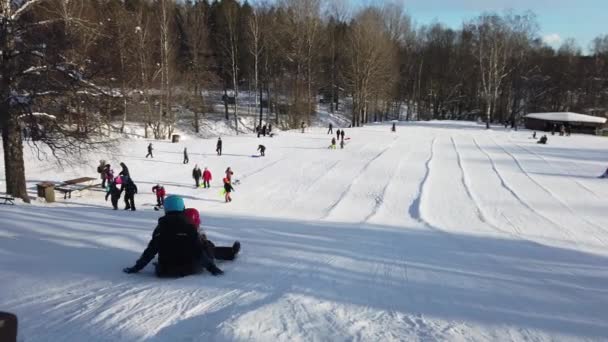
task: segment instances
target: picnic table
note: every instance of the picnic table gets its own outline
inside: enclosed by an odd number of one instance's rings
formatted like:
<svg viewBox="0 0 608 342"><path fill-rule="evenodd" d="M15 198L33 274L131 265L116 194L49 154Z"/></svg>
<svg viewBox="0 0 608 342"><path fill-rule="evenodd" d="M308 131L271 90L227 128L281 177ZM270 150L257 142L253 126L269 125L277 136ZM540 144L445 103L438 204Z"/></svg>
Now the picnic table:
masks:
<svg viewBox="0 0 608 342"><path fill-rule="evenodd" d="M3 205L8 205L8 204L12 205L16 204L14 202L15 199L12 196L6 195L2 196L0 196L0 200L3 200Z"/></svg>
<svg viewBox="0 0 608 342"><path fill-rule="evenodd" d="M101 184L95 182L97 178L86 177L77 178L65 181L57 186L55 190L60 192L64 194L64 199L71 198L72 192L77 191L81 191L96 187L97 187Z"/></svg>

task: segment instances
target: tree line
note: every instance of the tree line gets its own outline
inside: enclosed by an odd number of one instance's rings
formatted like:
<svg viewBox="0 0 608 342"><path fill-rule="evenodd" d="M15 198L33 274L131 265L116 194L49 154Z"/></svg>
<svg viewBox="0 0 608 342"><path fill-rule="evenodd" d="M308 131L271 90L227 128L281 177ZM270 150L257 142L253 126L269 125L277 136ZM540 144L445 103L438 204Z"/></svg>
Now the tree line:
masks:
<svg viewBox="0 0 608 342"><path fill-rule="evenodd" d="M147 138L169 138L179 118L178 105L193 112L192 126L198 132L201 118L211 112L215 94L222 93L223 114L238 132L242 93L254 94L258 125L270 121L287 128L313 122L320 101L331 111L346 114L355 128L369 122L396 119L482 119L488 123L501 121L515 125L524 113L546 111L575 111L604 116L608 107L608 35L597 37L585 55L574 40L568 39L556 50L538 38L538 26L533 12L484 13L463 23L457 30L438 23L416 27L404 7L391 2L352 10L341 1L291 0L253 4L231 0L213 1L137 0L0 0L0 111L8 193L26 198L21 136L25 127L34 143L48 146L55 156L63 159L106 141L109 131L124 130L127 121L143 121Z"/></svg>

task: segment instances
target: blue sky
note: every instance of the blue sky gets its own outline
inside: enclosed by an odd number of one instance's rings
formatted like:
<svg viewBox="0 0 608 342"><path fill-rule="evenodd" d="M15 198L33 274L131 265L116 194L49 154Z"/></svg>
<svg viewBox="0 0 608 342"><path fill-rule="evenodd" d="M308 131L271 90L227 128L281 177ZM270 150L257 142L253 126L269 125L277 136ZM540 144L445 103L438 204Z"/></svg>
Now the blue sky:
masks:
<svg viewBox="0 0 608 342"><path fill-rule="evenodd" d="M473 18L484 11L500 11L511 9L518 11L532 10L536 15L540 28L539 35L553 46L558 47L562 41L568 38L574 38L583 51L587 50L591 41L601 34L608 34L608 0L392 0L403 2L408 12L417 24L426 24L438 21L454 28L459 28L463 21ZM354 3L365 4L374 4L379 2L371 0L353 0Z"/></svg>

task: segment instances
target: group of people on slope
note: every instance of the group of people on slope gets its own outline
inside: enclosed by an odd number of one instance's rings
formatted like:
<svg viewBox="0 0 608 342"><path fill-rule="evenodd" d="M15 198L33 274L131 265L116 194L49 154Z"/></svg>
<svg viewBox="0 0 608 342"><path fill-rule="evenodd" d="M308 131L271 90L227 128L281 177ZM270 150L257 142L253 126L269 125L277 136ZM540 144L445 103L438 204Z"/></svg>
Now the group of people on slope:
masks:
<svg viewBox="0 0 608 342"><path fill-rule="evenodd" d="M255 127L255 130L257 134L257 137L269 135L271 137L273 136L272 129L272 125L270 122L269 124L259 125Z"/></svg>
<svg viewBox="0 0 608 342"><path fill-rule="evenodd" d="M343 128L342 130L338 129L336 132L336 138L332 137L331 144L329 147L331 149L336 149L337 147L336 145L337 141L340 141L340 145L341 149L343 149L345 145L345 131ZM330 122L328 132L327 134L333 134L333 124L331 123Z"/></svg>
<svg viewBox="0 0 608 342"><path fill-rule="evenodd" d="M197 188L201 186L200 183L201 177L203 181L202 188L210 188L210 182L212 179L212 175L210 170L206 166L203 171L196 164L192 172L192 176L195 181L195 187ZM225 172L225 177L223 178L223 182L225 202L232 202L231 194L234 190L232 183L232 178L234 173L229 166Z"/></svg>
<svg viewBox="0 0 608 342"><path fill-rule="evenodd" d="M222 141L221 137L219 137L216 144L216 151L219 157L222 155ZM153 143L149 143L147 147L147 151L146 158L154 158L153 153L154 148L152 144ZM187 147L184 147L183 154L183 164L188 164L189 162L189 156L188 152Z"/></svg>
<svg viewBox="0 0 608 342"><path fill-rule="evenodd" d="M122 169L118 176L114 178L114 172L111 168L110 164L106 164L105 161L101 160L97 170L100 174L102 181L102 186L106 191L105 200L107 201L109 196L114 210L118 210L118 202L124 191L125 210L129 210L136 211L135 202L135 196L138 192L138 188L131 177L128 167L123 163L121 161L120 165Z"/></svg>
<svg viewBox="0 0 608 342"><path fill-rule="evenodd" d="M201 177L203 181L202 187L205 188L210 188L210 182L212 179L212 175L208 167L204 167L204 170L201 170L198 166L196 164L192 172L192 177L194 178L195 182L195 187L197 188L201 186L200 183Z"/></svg>
<svg viewBox="0 0 608 342"><path fill-rule="evenodd" d="M139 272L158 255L158 262L154 264L156 275L160 277L181 277L202 272L204 268L215 276L223 274L222 270L216 266L215 260L234 260L240 250L240 242L235 241L232 247L218 247L208 239L201 227L200 214L197 209L191 208L186 209L184 201L180 196L168 196L164 202L165 215L158 220L158 224L154 230L150 241L147 247L133 266L124 268L124 272L129 274Z"/></svg>

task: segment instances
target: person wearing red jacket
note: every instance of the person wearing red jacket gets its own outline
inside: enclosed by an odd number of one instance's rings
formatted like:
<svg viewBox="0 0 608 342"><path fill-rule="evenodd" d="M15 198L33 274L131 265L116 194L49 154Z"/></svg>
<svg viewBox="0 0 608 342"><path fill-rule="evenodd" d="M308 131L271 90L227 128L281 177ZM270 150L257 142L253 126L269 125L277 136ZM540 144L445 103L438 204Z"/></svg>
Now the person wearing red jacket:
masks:
<svg viewBox="0 0 608 342"><path fill-rule="evenodd" d="M158 207L163 207L164 205L164 200L166 193L166 192L163 186L159 184L158 184L152 188L152 192L156 194L157 202Z"/></svg>
<svg viewBox="0 0 608 342"><path fill-rule="evenodd" d="M210 182L212 179L212 175L210 171L209 171L207 167L205 167L202 175L203 179L203 187L206 188L210 188Z"/></svg>

